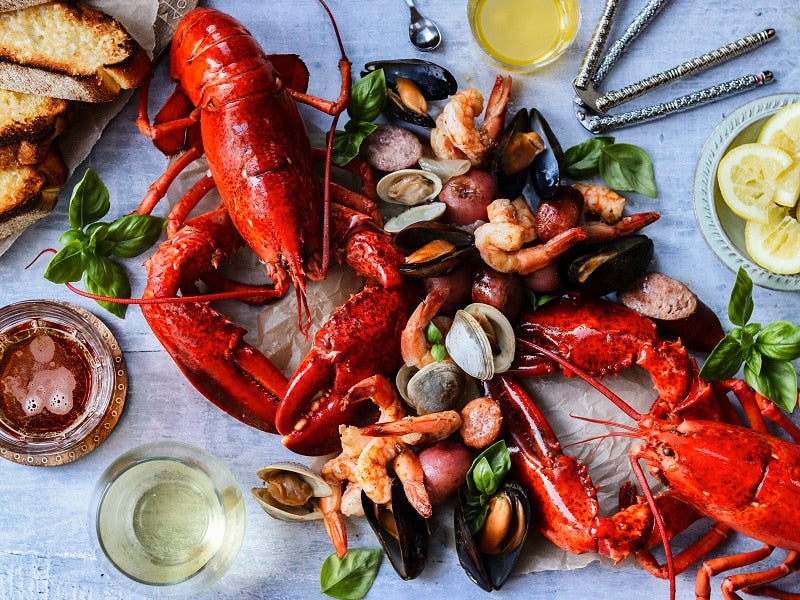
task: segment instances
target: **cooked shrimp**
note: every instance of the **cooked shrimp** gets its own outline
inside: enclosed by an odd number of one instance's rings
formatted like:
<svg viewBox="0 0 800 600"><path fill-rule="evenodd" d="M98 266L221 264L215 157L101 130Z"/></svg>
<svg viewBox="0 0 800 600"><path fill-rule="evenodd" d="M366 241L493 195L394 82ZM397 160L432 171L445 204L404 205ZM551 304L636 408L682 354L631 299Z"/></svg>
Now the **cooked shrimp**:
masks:
<svg viewBox="0 0 800 600"><path fill-rule="evenodd" d="M590 215L598 217L603 223L610 224L616 224L622 217L626 202L625 198L614 191L604 186L581 183L577 183L572 186L583 195L584 201L584 209Z"/></svg>
<svg viewBox="0 0 800 600"><path fill-rule="evenodd" d="M480 129L476 129L475 121L483 109L483 98L479 91L474 88L468 88L460 91L453 95L436 120L436 126L431 132L431 146L436 156L445 159L468 159L473 166L481 166L487 162L503 129L506 110L512 82L511 77L498 76L488 101L483 122Z"/></svg>
<svg viewBox="0 0 800 600"><path fill-rule="evenodd" d="M394 436L374 438L365 448L358 459L356 467L356 475L365 494L376 504L387 504L391 502L391 485L392 479L388 472L388 465L396 458L404 444Z"/></svg>
<svg viewBox="0 0 800 600"><path fill-rule="evenodd" d="M587 235L582 227L571 228L557 235L544 244L524 246L528 242L535 240L534 216L524 200L520 198L511 202L505 199L494 200L487 209L490 222L480 226L474 232L475 243L484 262L496 270L505 273L515 272L525 275L538 270L548 265L578 241L586 239Z"/></svg>
<svg viewBox="0 0 800 600"><path fill-rule="evenodd" d="M424 481L424 472L418 456L406 448L398 454L393 461L393 465L395 473L402 483L405 495L409 502L422 517L429 518L432 514L432 505Z"/></svg>
<svg viewBox="0 0 800 600"><path fill-rule="evenodd" d="M408 321L401 335L401 354L406 365L415 367L419 369L436 361L431 352L426 333L427 326L434 318L444 302L449 292L449 288L436 288L430 292L414 311Z"/></svg>
<svg viewBox="0 0 800 600"><path fill-rule="evenodd" d="M462 417L457 411L449 410L416 416L411 416L391 422L378 423L364 427L362 433L367 436L398 436L405 444L416 445L431 443L448 437L460 428L462 424Z"/></svg>
<svg viewBox="0 0 800 600"><path fill-rule="evenodd" d="M460 414L462 422L459 432L464 443L468 446L479 449L487 447L498 438L502 424L502 414L498 403L493 399L486 397L481 397L472 400L465 405Z"/></svg>
<svg viewBox="0 0 800 600"><path fill-rule="evenodd" d="M351 387L345 398L345 402L358 402L371 399L380 410L379 421L393 421L402 418L405 414L404 404L393 385L384 375L374 375L363 380Z"/></svg>
<svg viewBox="0 0 800 600"><path fill-rule="evenodd" d="M330 486L332 493L328 496L317 498L317 504L323 516L323 521L327 532L337 554L341 558L347 553L348 545L346 526L341 510L342 492L342 482L345 480L338 475L338 457L327 462L321 470L322 477Z"/></svg>

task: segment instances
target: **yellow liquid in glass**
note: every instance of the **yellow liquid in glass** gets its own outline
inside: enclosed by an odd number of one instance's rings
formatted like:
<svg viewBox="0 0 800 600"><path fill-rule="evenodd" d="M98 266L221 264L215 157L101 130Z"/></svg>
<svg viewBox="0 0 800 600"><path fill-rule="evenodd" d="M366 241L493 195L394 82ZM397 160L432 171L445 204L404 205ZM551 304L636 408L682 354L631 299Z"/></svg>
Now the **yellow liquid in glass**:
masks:
<svg viewBox="0 0 800 600"><path fill-rule="evenodd" d="M506 64L524 67L545 64L559 55L575 37L579 23L579 9L575 0L474 0L471 4L470 18L473 31L479 43L490 56Z"/></svg>

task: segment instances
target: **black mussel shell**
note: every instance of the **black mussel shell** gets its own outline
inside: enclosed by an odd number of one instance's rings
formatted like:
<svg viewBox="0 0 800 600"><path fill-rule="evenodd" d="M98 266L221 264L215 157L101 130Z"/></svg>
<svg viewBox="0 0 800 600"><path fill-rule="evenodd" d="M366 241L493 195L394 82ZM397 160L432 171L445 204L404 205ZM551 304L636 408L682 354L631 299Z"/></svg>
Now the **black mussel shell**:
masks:
<svg viewBox="0 0 800 600"><path fill-rule="evenodd" d="M422 278L443 275L451 272L468 261L477 256L478 252L474 245L474 238L472 234L452 225L438 222L413 223L394 235L393 246L407 257L431 242L442 240L453 246L448 252L436 255L427 260L407 262L399 267L400 272L409 276Z"/></svg>
<svg viewBox="0 0 800 600"><path fill-rule="evenodd" d="M544 199L552 198L557 192L560 182L563 160L563 152L559 142L546 120L537 109L530 109L530 130L539 134L545 144L545 149L537 155L530 167L531 183L539 198Z"/></svg>
<svg viewBox="0 0 800 600"><path fill-rule="evenodd" d="M501 158L506 148L516 133L526 133L530 131L529 111L524 108L518 111L509 123L498 142L492 163L491 169L498 186L499 197L514 199L520 195L528 180L528 168L510 175L505 173L501 166Z"/></svg>
<svg viewBox="0 0 800 600"><path fill-rule="evenodd" d="M455 542L460 564L471 580L484 590L489 592L500 589L510 575L519 558L526 541L530 526L531 515L530 502L526 492L515 482L510 481L503 484L498 493L505 493L512 501L519 504L523 510L525 521L523 537L517 545L506 553L489 555L481 553L474 538L471 534L465 516L464 507L466 500L463 489L459 494L454 513Z"/></svg>
<svg viewBox="0 0 800 600"><path fill-rule="evenodd" d="M654 255L654 245L651 239L646 236L637 234L597 243L581 243L574 246L559 258L558 268L559 276L567 288L579 290L582 295L592 297L600 297L625 287L645 272Z"/></svg>
<svg viewBox="0 0 800 600"><path fill-rule="evenodd" d="M418 513L409 503L399 479L395 478L392 484L392 507L391 512L385 505L377 505L362 491L362 504L366 518L395 570L402 579L407 580L413 579L420 575L425 564L430 533L427 520ZM393 519L397 537L387 530L384 524L386 518Z"/></svg>
<svg viewBox="0 0 800 600"><path fill-rule="evenodd" d="M432 128L436 126L434 119L427 113L425 114L412 110L404 104L399 94L392 89L388 89L386 103L384 107L384 111L390 118L414 124L426 128Z"/></svg>
<svg viewBox="0 0 800 600"><path fill-rule="evenodd" d="M382 68L388 85L394 88L397 77L402 77L414 81L419 87L424 97L428 100L443 100L456 93L458 86L456 79L448 70L434 63L421 59L398 59L390 60L373 61L366 64L362 76L366 75L371 72Z"/></svg>

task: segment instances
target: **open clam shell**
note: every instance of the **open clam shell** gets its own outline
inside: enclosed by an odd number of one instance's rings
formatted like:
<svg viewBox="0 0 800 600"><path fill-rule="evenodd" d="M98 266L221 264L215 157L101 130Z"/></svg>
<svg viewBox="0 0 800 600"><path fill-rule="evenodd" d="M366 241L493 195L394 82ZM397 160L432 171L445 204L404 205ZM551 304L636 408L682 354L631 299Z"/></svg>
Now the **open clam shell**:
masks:
<svg viewBox="0 0 800 600"><path fill-rule="evenodd" d="M495 374L508 370L514 357L515 339L513 328L507 317L493 306L482 303L474 303L456 312L452 325L445 338L445 346L450 357L465 373L481 380L491 379Z"/></svg>
<svg viewBox="0 0 800 600"><path fill-rule="evenodd" d="M422 571L425 565L430 534L427 520L418 513L410 504L405 495L402 484L396 477L392 483L392 506L375 504L362 490L362 504L367 520L395 570L403 580L415 579Z"/></svg>
<svg viewBox="0 0 800 600"><path fill-rule="evenodd" d="M387 174L377 182L377 194L383 201L408 206L415 206L436 198L442 189L442 181L436 174L420 169L403 169Z"/></svg>
<svg viewBox="0 0 800 600"><path fill-rule="evenodd" d="M421 415L450 410L457 407L465 391L465 374L458 366L449 361L431 363L419 370L405 365L399 370L396 379L398 390L405 401Z"/></svg>
<svg viewBox="0 0 800 600"><path fill-rule="evenodd" d="M302 464L290 462L280 462L259 469L257 475L266 485L252 488L251 493L262 508L269 514L278 519L288 521L305 521L321 519L322 515L316 503L317 498L329 496L332 492L330 486L316 473Z"/></svg>
<svg viewBox="0 0 800 600"><path fill-rule="evenodd" d="M466 501L464 493L460 492L454 515L456 548L460 564L472 581L486 591L493 591L501 588L511 573L518 560L525 543L530 527L531 513L530 502L526 493L516 482L506 482L498 492L497 496L501 496L506 504L508 519L506 525L491 550L486 549L485 539L478 541L475 537L481 537L483 532L472 536L465 514L464 506Z"/></svg>

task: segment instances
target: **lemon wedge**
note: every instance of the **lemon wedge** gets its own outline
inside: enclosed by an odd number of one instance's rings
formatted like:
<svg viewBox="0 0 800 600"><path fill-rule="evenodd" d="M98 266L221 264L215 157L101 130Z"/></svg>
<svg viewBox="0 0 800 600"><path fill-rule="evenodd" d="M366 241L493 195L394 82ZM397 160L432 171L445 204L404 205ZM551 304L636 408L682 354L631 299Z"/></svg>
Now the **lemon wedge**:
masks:
<svg viewBox="0 0 800 600"><path fill-rule="evenodd" d="M788 105L769 118L761 129L757 142L763 144L774 146L779 148L791 155L796 159L800 159L800 103L794 103Z"/></svg>
<svg viewBox="0 0 800 600"><path fill-rule="evenodd" d="M779 195L777 191L780 187L781 204L785 205L792 197L795 201L800 191L800 176L794 178L791 174L795 167L795 162L792 156L778 147L757 143L751 143L738 146L728 151L720 161L717 173L717 179L722 196L725 202L734 213L744 219L766 224L768 220L767 213Z"/></svg>
<svg viewBox="0 0 800 600"><path fill-rule="evenodd" d="M747 252L755 262L767 270L779 274L793 274L800 273L800 222L792 216L787 208L778 205L774 205L767 210L767 224L751 221L747 221L745 225L745 244Z"/></svg>

